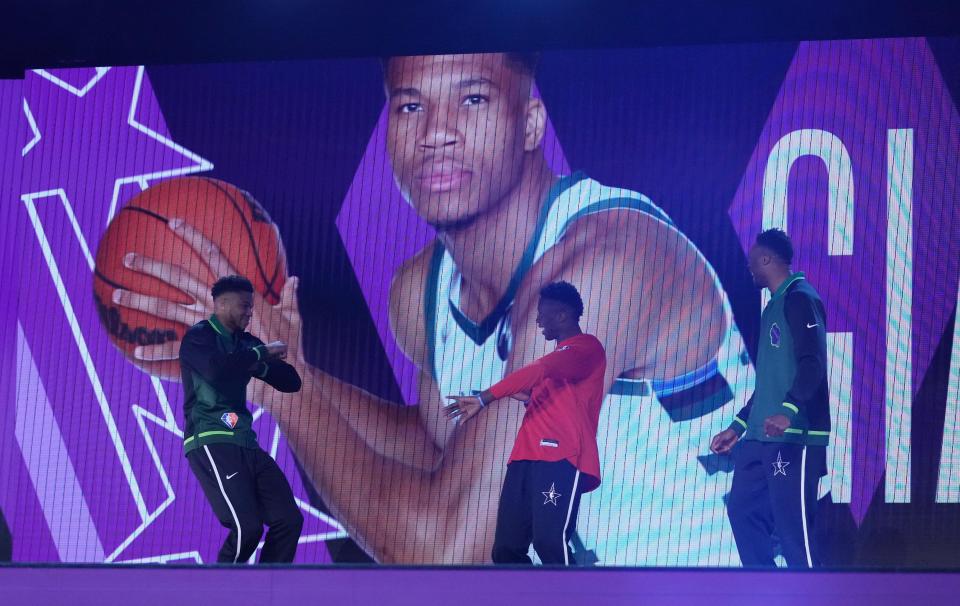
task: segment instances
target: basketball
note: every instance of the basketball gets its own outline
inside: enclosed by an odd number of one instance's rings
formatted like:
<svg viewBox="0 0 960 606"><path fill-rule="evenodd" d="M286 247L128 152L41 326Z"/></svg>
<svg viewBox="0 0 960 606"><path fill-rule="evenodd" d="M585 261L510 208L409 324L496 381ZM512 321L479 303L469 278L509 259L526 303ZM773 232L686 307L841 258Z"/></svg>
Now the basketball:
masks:
<svg viewBox="0 0 960 606"><path fill-rule="evenodd" d="M130 200L111 221L97 249L94 283L94 295L100 318L112 341L130 361L153 376L180 380L180 368L177 360L151 362L134 359L135 347L179 341L189 327L113 303L112 294L115 289L122 289L187 305L195 303L192 297L156 278L125 267L123 261L125 254L133 253L182 267L211 286L218 278L195 251L167 225L168 219L179 218L191 225L216 245L238 273L250 279L255 289L269 304L276 304L287 276L285 254L277 227L259 204L250 194L222 181L201 177L183 177L163 181L145 190Z"/></svg>

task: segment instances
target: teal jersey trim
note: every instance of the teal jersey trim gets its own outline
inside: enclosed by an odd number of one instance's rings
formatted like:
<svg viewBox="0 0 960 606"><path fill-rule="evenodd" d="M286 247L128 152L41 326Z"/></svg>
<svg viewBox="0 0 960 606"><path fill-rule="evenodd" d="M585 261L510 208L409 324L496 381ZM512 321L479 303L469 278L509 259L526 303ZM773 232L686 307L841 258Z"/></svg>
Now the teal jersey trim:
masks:
<svg viewBox="0 0 960 606"><path fill-rule="evenodd" d="M672 221L663 211L651 204L641 199L628 197L619 197L599 201L589 205L579 211L569 218L561 230L561 236L565 233L569 226L585 216L609 210L625 209L626 210L635 210L654 217L672 226L674 225Z"/></svg>
<svg viewBox="0 0 960 606"><path fill-rule="evenodd" d="M551 208L562 193L576 183L586 178L582 173L574 173L557 180L549 190L544 203L539 212L534 233L503 295L490 313L478 323L473 322L462 313L452 302L448 302L452 316L463 331L476 345L481 345L493 334L512 303L523 280L534 262L534 258Z"/></svg>
<svg viewBox="0 0 960 606"><path fill-rule="evenodd" d="M578 171L560 178L550 189L539 213L534 234L502 297L489 315L477 324L469 319L451 302L447 301L452 316L457 324L474 343L481 345L494 333L512 303L521 284L534 262L534 257L545 227L549 212L562 193L587 177ZM647 381L617 378L608 393L623 396L649 396L654 391L659 397L679 393L703 383L718 374L716 361L712 360L703 367L666 381ZM434 341L436 328L437 289L441 264L446 248L437 240L431 259L425 289L424 309L427 340L427 356L431 366L431 374L437 379ZM560 231L561 237L571 225L585 216L609 210L624 209L637 211L651 216L673 227L673 222L661 209L642 199L623 196L595 202L578 211L566 221Z"/></svg>
<svg viewBox="0 0 960 606"><path fill-rule="evenodd" d="M445 251L445 248L438 239L434 245L434 250L430 261L425 288L424 297L425 327L426 333L427 359L430 366L430 372L436 381L440 381L436 371L435 349L434 342L436 327L437 298L436 294L439 277L439 271Z"/></svg>
<svg viewBox="0 0 960 606"><path fill-rule="evenodd" d="M646 396L655 393L661 397L672 395L689 389L705 382L718 374L717 360L712 360L700 368L666 381L653 380L651 381L625 378L617 378L609 391L610 394L628 396Z"/></svg>

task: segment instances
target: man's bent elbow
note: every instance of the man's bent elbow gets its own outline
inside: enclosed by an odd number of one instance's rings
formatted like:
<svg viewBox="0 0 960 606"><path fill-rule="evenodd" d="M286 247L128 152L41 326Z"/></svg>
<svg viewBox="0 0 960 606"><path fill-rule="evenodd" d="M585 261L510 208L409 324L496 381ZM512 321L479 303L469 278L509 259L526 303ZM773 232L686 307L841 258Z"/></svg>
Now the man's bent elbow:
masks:
<svg viewBox="0 0 960 606"><path fill-rule="evenodd" d="M291 376L279 384L274 387L279 391L285 393L292 393L299 392L302 387L302 380L296 372L293 372Z"/></svg>

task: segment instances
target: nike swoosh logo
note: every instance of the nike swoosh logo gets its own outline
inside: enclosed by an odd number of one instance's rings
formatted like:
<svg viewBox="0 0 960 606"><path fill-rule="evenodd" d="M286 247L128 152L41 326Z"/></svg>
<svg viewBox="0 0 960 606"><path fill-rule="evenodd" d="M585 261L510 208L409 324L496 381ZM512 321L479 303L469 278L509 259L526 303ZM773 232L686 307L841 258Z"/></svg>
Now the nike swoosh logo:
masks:
<svg viewBox="0 0 960 606"><path fill-rule="evenodd" d="M233 472L235 473L225 476L225 479L229 480L230 479L238 474L238 472Z"/></svg>
<svg viewBox="0 0 960 606"><path fill-rule="evenodd" d="M808 329L811 328L815 327L819 325L819 323L814 323L816 324L807 324L806 326Z"/></svg>

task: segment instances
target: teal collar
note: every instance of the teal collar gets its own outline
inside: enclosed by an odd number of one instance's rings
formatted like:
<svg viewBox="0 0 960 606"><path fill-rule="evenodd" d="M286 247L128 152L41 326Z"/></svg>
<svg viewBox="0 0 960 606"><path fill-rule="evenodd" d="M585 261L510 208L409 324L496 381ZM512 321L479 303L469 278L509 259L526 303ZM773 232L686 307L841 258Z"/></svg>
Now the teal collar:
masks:
<svg viewBox="0 0 960 606"><path fill-rule="evenodd" d="M209 323L220 336L232 340L234 336L232 332L225 327L218 319L215 314L212 314L208 320Z"/></svg>
<svg viewBox="0 0 960 606"><path fill-rule="evenodd" d="M513 301L519 287L534 261L534 257L551 208L562 193L576 183L587 177L581 172L575 172L570 175L559 178L550 188L540 209L534 233L503 295L490 313L478 323L473 322L462 313L452 301L448 301L452 316L459 326L479 346L494 333L500 321L506 314Z"/></svg>
<svg viewBox="0 0 960 606"><path fill-rule="evenodd" d="M772 296L773 299L784 295L789 288L795 283L806 278L803 272L797 272L790 275L780 286Z"/></svg>

